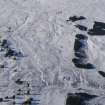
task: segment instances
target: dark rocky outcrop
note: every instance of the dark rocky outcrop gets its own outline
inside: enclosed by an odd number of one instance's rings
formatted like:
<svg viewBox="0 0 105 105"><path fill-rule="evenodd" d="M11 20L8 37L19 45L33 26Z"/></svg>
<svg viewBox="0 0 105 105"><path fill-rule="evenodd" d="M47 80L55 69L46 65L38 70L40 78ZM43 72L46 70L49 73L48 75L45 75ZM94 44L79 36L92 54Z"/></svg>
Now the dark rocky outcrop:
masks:
<svg viewBox="0 0 105 105"><path fill-rule="evenodd" d="M105 35L105 30L103 29L98 29L94 28L96 29L90 29L88 32L88 34L93 36L98 35Z"/></svg>
<svg viewBox="0 0 105 105"><path fill-rule="evenodd" d="M8 40L4 39L3 39L1 43L1 47L4 48L8 48L9 46L9 44Z"/></svg>
<svg viewBox="0 0 105 105"><path fill-rule="evenodd" d="M81 58L88 58L87 53L86 55L85 51L81 50L83 51L77 52L74 53L76 57Z"/></svg>
<svg viewBox="0 0 105 105"><path fill-rule="evenodd" d="M85 100L90 100L97 97L96 95L92 95L87 93L74 93L77 95L81 97Z"/></svg>
<svg viewBox="0 0 105 105"><path fill-rule="evenodd" d="M89 35L93 36L97 35L95 36L101 35L105 35L105 23L101 22L97 22L95 21L92 29L89 29L88 32Z"/></svg>
<svg viewBox="0 0 105 105"><path fill-rule="evenodd" d="M76 34L76 37L74 45L74 52L75 58L72 59L72 61L77 68L86 69L94 69L95 67L93 64L89 63L87 62L89 62L88 59L87 52L88 48L88 44L87 41L88 37L82 34Z"/></svg>
<svg viewBox="0 0 105 105"><path fill-rule="evenodd" d="M28 99L21 104L23 105L31 105L33 99L31 98Z"/></svg>
<svg viewBox="0 0 105 105"><path fill-rule="evenodd" d="M83 69L94 69L95 67L93 64L85 62L84 59L73 58L72 61L76 67Z"/></svg>
<svg viewBox="0 0 105 105"><path fill-rule="evenodd" d="M87 93L70 93L67 95L66 104L67 105L87 105L86 102L87 101L91 100L97 97L96 95L92 95Z"/></svg>
<svg viewBox="0 0 105 105"><path fill-rule="evenodd" d="M78 39L75 39L74 47L74 51L77 52L79 51L80 52L79 50L84 49L84 50L88 48L87 43L87 41Z"/></svg>
<svg viewBox="0 0 105 105"><path fill-rule="evenodd" d="M16 58L19 57L23 57L23 54L22 53L15 50L16 49L11 48L11 44L10 43L7 39L3 39L0 43L0 51L3 51L4 52L4 56L7 57L12 57Z"/></svg>
<svg viewBox="0 0 105 105"><path fill-rule="evenodd" d="M7 50L5 54L5 57L14 57L12 56L17 57L22 57L23 56L21 52L18 52L10 48L8 49Z"/></svg>
<svg viewBox="0 0 105 105"><path fill-rule="evenodd" d="M0 98L0 102L3 102L3 98Z"/></svg>
<svg viewBox="0 0 105 105"><path fill-rule="evenodd" d="M71 16L73 17L68 17L70 18L66 21L70 21L75 22L80 20L84 20L87 19L83 16Z"/></svg>
<svg viewBox="0 0 105 105"><path fill-rule="evenodd" d="M95 21L94 24L93 28L101 28L99 29L105 28L105 23L101 22L99 22Z"/></svg>
<svg viewBox="0 0 105 105"><path fill-rule="evenodd" d="M21 85L25 82L23 81L22 81L19 79L15 81L16 84Z"/></svg>
<svg viewBox="0 0 105 105"><path fill-rule="evenodd" d="M88 40L88 37L86 35L80 34L76 34L76 38L82 40L80 39L84 40Z"/></svg>
<svg viewBox="0 0 105 105"><path fill-rule="evenodd" d="M75 26L75 27L82 31L87 31L87 27L82 25L78 25L80 24L76 25Z"/></svg>
<svg viewBox="0 0 105 105"><path fill-rule="evenodd" d="M73 58L72 61L74 64L82 64L87 63L83 60L85 59Z"/></svg>
<svg viewBox="0 0 105 105"><path fill-rule="evenodd" d="M101 71L98 71L99 74L103 77L105 77L105 72Z"/></svg>

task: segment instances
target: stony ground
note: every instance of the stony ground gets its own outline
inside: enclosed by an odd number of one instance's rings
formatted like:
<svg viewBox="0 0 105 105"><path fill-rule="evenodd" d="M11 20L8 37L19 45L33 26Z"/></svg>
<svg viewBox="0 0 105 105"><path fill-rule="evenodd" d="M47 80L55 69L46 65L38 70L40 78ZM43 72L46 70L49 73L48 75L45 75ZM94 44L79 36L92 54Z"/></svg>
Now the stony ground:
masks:
<svg viewBox="0 0 105 105"><path fill-rule="evenodd" d="M105 58L105 34L104 30L105 16L105 0L0 0L0 105L105 105ZM81 44L83 44L83 50L87 56L86 59L82 59L82 60L85 65L81 67L81 58L79 61L80 66L75 64L75 60L73 64L73 60L75 57L75 53L74 49L76 37L77 34L82 34L88 38L87 42L82 40ZM96 29L92 29L95 23L96 22L101 22L104 24L101 26L96 26ZM76 17L83 17L86 19L82 19L73 21L72 19ZM86 64L86 62L91 63L90 70ZM98 30L98 35L96 30Z"/></svg>

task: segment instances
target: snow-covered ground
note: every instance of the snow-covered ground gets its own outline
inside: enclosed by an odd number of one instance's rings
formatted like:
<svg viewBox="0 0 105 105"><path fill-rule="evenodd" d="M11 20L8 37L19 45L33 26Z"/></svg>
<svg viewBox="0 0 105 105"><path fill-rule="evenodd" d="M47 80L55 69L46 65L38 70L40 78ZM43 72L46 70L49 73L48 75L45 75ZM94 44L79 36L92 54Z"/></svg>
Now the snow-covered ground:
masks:
<svg viewBox="0 0 105 105"><path fill-rule="evenodd" d="M0 102L0 105L30 105L28 104L20 104L32 97L34 101L32 105L36 105L34 102L38 103L34 100L38 100L39 105L66 105L67 95L69 93L75 93L84 92L92 95L96 95L97 97L93 99L88 101L86 105L105 105L105 78L101 75L100 75L98 71L105 71L105 36L94 36L88 35L86 31L81 31L75 27L76 24L80 24L84 25L89 28L93 28L94 21L105 22L105 0L0 0L0 43L3 43L3 40L7 40L8 44L9 49L13 49L13 51L16 51L15 56L7 57L5 55L8 48L3 48L5 47L0 46L0 96L3 100L3 102ZM95 65L95 69L88 69L78 68L73 64L72 60L75 56L74 53L74 49L75 35L81 33L89 37L87 41L88 45L88 49L87 53L89 62ZM67 21L70 17L75 15L78 16L83 16L87 19L75 22ZM10 98L14 96L16 97L14 99ZM18 52L21 54L18 57ZM9 97L7 100L7 96Z"/></svg>

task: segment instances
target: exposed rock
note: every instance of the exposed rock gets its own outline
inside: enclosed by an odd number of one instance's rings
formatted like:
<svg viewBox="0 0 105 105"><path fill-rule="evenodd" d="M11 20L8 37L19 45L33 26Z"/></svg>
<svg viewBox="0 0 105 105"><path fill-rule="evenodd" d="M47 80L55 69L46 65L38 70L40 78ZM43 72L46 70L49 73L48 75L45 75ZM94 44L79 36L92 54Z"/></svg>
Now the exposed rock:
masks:
<svg viewBox="0 0 105 105"><path fill-rule="evenodd" d="M99 22L95 21L94 24L93 28L98 28L103 29L104 28L105 30L105 23L103 22Z"/></svg>
<svg viewBox="0 0 105 105"><path fill-rule="evenodd" d="M103 77L105 77L105 72L101 71L98 71L99 74Z"/></svg>
<svg viewBox="0 0 105 105"><path fill-rule="evenodd" d="M76 38L86 40L89 38L85 35L81 34L76 34Z"/></svg>
<svg viewBox="0 0 105 105"><path fill-rule="evenodd" d="M96 28L94 29L90 29L88 32L88 34L93 36L98 35L105 35L105 30L104 29L100 29Z"/></svg>
<svg viewBox="0 0 105 105"><path fill-rule="evenodd" d="M77 52L75 52L75 56L81 58L88 58L88 57L85 51L81 50L83 51Z"/></svg>
<svg viewBox="0 0 105 105"><path fill-rule="evenodd" d="M83 40L75 39L74 47L74 51L77 52L81 50L81 49L86 50L84 49L88 49L87 41Z"/></svg>
<svg viewBox="0 0 105 105"><path fill-rule="evenodd" d="M20 85L22 85L24 82L19 79L14 82Z"/></svg>
<svg viewBox="0 0 105 105"><path fill-rule="evenodd" d="M30 98L28 99L21 104L23 105L31 105L32 98Z"/></svg>
<svg viewBox="0 0 105 105"><path fill-rule="evenodd" d="M97 97L96 95L91 95L87 93L69 93L67 97L66 104L67 105L87 105L85 101L88 101L93 99Z"/></svg>
<svg viewBox="0 0 105 105"><path fill-rule="evenodd" d="M80 24L74 26L77 26L75 27L81 30L82 31L87 31L87 27L82 25L78 25Z"/></svg>
<svg viewBox="0 0 105 105"><path fill-rule="evenodd" d="M83 59L74 58L73 60L72 58L72 61L76 67L84 69L95 69L95 66L93 64L85 62L85 60Z"/></svg>
<svg viewBox="0 0 105 105"><path fill-rule="evenodd" d="M93 29L89 29L88 32L88 34L93 36L98 35L105 35L105 23L101 22L96 22L96 20L93 26Z"/></svg>
<svg viewBox="0 0 105 105"><path fill-rule="evenodd" d="M69 20L66 21L70 21L75 22L80 20L84 20L87 19L83 16L78 16L80 17L76 16L69 17Z"/></svg>

